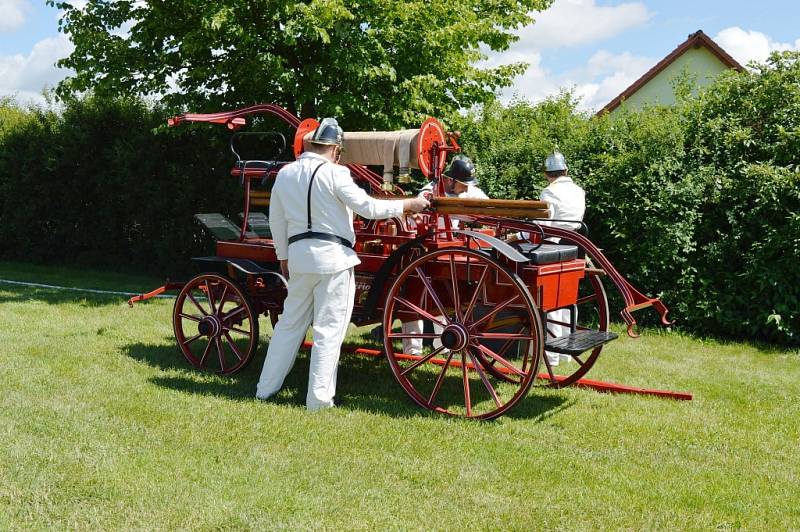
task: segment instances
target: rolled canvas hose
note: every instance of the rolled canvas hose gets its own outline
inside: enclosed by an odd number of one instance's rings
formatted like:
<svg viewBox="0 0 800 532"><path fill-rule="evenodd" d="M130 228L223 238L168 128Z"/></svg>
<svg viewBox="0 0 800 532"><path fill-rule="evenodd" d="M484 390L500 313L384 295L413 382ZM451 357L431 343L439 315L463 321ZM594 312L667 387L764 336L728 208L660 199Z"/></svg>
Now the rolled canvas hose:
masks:
<svg viewBox="0 0 800 532"><path fill-rule="evenodd" d="M394 172L394 166L404 169L411 168L418 168L418 152L417 145L419 134L419 129L408 129L410 130L365 132L345 132L344 137L341 164L357 164L367 166L383 166L384 180L391 182ZM310 132L305 138L310 138Z"/></svg>

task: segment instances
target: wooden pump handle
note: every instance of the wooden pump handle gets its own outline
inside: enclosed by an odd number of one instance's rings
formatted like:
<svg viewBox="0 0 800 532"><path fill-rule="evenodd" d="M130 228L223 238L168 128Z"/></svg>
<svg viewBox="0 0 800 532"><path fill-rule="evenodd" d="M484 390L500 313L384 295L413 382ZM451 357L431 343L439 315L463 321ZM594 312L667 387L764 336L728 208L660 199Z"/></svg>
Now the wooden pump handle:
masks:
<svg viewBox="0 0 800 532"><path fill-rule="evenodd" d="M442 214L459 214L470 215L503 216L522 218L549 218L548 204L544 201L522 200L484 199L460 198L438 198L431 198L431 208Z"/></svg>

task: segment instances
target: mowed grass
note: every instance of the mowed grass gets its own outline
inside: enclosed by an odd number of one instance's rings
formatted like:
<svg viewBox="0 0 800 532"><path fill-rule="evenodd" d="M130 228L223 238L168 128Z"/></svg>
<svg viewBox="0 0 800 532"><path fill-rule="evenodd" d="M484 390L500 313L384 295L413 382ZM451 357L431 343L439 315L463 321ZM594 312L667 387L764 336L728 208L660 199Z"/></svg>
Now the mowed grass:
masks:
<svg viewBox="0 0 800 532"><path fill-rule="evenodd" d="M293 528L358 529L485 529L708 528L797 529L800 525L800 354L653 331L636 340L625 337L609 345L588 377L641 386L693 392L693 402L608 394L582 389L534 389L511 413L493 422L476 422L433 415L414 406L394 380L385 360L343 355L339 372L340 408L312 414L303 409L309 361L303 352L277 401L264 403L252 399L270 328L263 319L260 357L242 373L227 379L190 370L173 344L170 300L155 300L129 309L122 298L0 284L0 528L140 529ZM143 278L0 263L0 278L141 291L153 288Z"/></svg>

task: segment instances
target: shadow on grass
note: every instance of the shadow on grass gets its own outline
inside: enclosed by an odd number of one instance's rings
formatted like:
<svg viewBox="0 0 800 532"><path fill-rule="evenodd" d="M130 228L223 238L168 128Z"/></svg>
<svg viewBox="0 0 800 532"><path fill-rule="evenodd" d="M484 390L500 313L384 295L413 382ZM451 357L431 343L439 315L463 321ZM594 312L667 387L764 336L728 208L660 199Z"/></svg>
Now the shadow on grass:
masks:
<svg viewBox="0 0 800 532"><path fill-rule="evenodd" d="M394 378L384 357L365 357L344 352L339 364L336 404L341 408L401 418L420 417L445 417L440 414L423 409L411 401ZM138 343L124 347L124 352L127 356L164 371L179 371L178 375L159 375L150 379L154 384L186 393L223 397L239 401L252 401L263 362L266 345L260 345L258 354L244 370L232 376L219 376L198 371L191 368L175 345L150 345ZM542 395L532 388L528 395L506 414L507 417L540 421L572 405L563 398L555 395ZM269 401L277 405L300 406L305 404L309 366L309 354L305 349L300 354L280 393Z"/></svg>
<svg viewBox="0 0 800 532"><path fill-rule="evenodd" d="M51 305L68 304L75 304L85 307L93 308L111 305L123 306L127 303L128 296L109 294L102 294L72 290L30 287L0 283L0 304L7 303L23 303L33 301L40 301Z"/></svg>

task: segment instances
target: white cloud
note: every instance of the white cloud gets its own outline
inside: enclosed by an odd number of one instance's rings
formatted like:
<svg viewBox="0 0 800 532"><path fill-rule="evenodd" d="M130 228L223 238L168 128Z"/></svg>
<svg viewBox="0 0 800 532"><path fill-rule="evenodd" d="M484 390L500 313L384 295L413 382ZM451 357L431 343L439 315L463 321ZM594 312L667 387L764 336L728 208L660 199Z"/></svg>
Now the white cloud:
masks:
<svg viewBox="0 0 800 532"><path fill-rule="evenodd" d="M10 33L15 31L23 25L26 17L26 12L31 8L26 0L0 0L0 13L3 13L0 17L0 33Z"/></svg>
<svg viewBox="0 0 800 532"><path fill-rule="evenodd" d="M54 37L50 37L37 42L28 55L19 54L0 56L0 95L16 95L22 101L32 100L38 102L42 102L41 91L46 86L54 86L70 72L55 66L56 61L70 54L75 47L65 34Z"/></svg>
<svg viewBox="0 0 800 532"><path fill-rule="evenodd" d="M723 29L714 37L714 41L744 66L751 61L764 61L772 51L795 50L800 50L800 39L795 40L794 44L777 42L765 34L754 30L745 30L736 26Z"/></svg>
<svg viewBox="0 0 800 532"><path fill-rule="evenodd" d="M554 73L541 66L541 53L535 52L527 58L530 66L525 74L516 78L513 86L502 92L501 99L507 102L514 97L521 97L533 101L538 101L557 94L561 89L572 89L580 101L579 108L586 111L597 110L605 105L629 86L658 61L652 58L636 56L628 52L614 54L606 50L600 50L593 55L583 67L568 72Z"/></svg>
<svg viewBox="0 0 800 532"><path fill-rule="evenodd" d="M599 110L632 84L632 83L641 76L624 71L618 71L598 80L584 83L575 84L575 94L582 98L579 107L584 110L595 111Z"/></svg>
<svg viewBox="0 0 800 532"><path fill-rule="evenodd" d="M597 6L594 0L556 0L552 7L541 13L535 15L535 23L519 31L520 41L513 46L518 50L566 47L602 41L630 29L644 25L653 15L642 2L629 2L614 6Z"/></svg>
<svg viewBox="0 0 800 532"><path fill-rule="evenodd" d="M628 52L617 54L613 54L606 50L600 50L593 55L588 61L585 70L587 75L591 77L612 73L623 72L630 74L637 74L637 78L656 63L650 58L640 56L636 56Z"/></svg>
<svg viewBox="0 0 800 532"><path fill-rule="evenodd" d="M536 100L544 98L552 94L557 93L559 88L550 72L541 66L541 53L534 51L528 54L524 59L529 65L525 73L514 80L514 84L502 91L501 97L504 101L508 101L515 97L520 97L531 100ZM515 61L523 60L516 57Z"/></svg>
<svg viewBox="0 0 800 532"><path fill-rule="evenodd" d="M658 62L650 57L636 56L628 52L613 54L606 50L600 50L589 59L585 67L572 74L571 78L576 94L582 98L580 106L586 110L595 110L602 107L628 87Z"/></svg>
<svg viewBox="0 0 800 532"><path fill-rule="evenodd" d="M642 26L652 18L653 14L642 2L628 2L613 6L596 5L596 0L557 0L551 8L535 15L536 23L517 32L520 38L508 51L501 53L488 53L488 60L481 65L490 67L515 62L525 62L530 65L525 74L516 78L513 86L502 91L501 98L506 101L516 96L535 101L557 94L562 88L574 88L576 94L583 97L581 107L588 109L600 107L617 95L654 64L653 60L626 53L616 55L604 50L595 53L584 67L568 72L552 72L541 65L542 55L547 49L584 45L609 39L627 30Z"/></svg>

